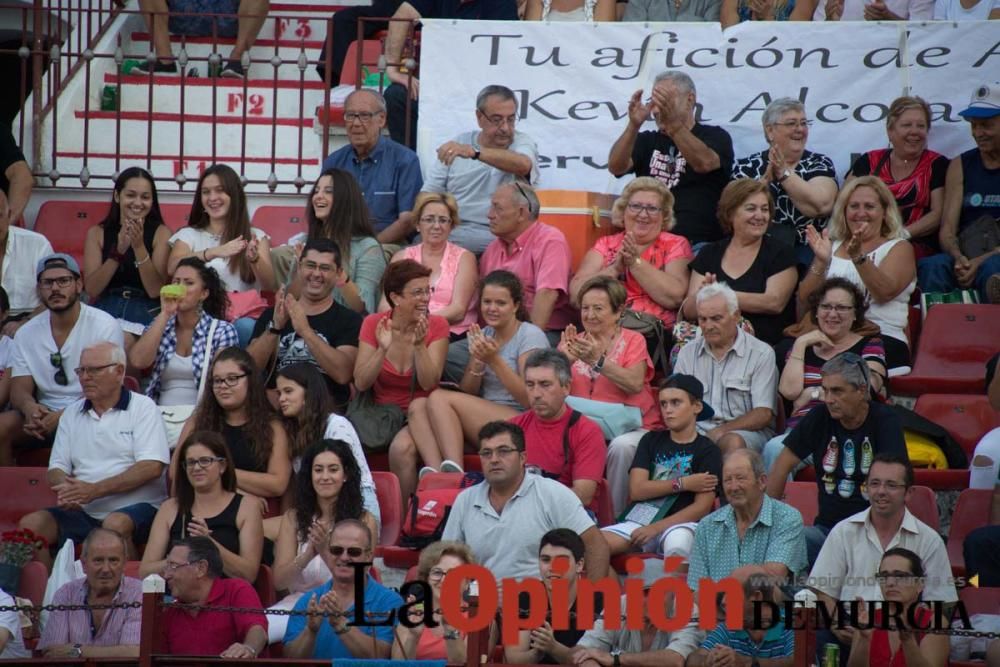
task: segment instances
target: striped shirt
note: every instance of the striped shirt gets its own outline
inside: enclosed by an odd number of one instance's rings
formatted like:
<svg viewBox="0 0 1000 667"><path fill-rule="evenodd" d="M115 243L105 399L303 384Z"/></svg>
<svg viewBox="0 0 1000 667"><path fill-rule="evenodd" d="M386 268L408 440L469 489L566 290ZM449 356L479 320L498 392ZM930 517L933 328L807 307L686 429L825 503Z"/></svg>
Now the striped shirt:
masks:
<svg viewBox="0 0 1000 667"><path fill-rule="evenodd" d="M109 646L136 645L140 644L141 608L117 608L106 610L101 628L95 628L95 620L88 610L66 611L52 611L44 626L37 649L43 650L52 646L80 644L86 646ZM87 603L88 589L86 577L65 583L54 595L51 605L81 605ZM142 602L142 584L139 579L123 577L111 603Z"/></svg>
<svg viewBox="0 0 1000 667"><path fill-rule="evenodd" d="M738 655L756 659L777 659L794 657L794 631L787 627L781 622L766 631L760 644L756 643L745 630L731 630L722 624L708 634L701 644L700 648L710 650L717 645L728 646Z"/></svg>

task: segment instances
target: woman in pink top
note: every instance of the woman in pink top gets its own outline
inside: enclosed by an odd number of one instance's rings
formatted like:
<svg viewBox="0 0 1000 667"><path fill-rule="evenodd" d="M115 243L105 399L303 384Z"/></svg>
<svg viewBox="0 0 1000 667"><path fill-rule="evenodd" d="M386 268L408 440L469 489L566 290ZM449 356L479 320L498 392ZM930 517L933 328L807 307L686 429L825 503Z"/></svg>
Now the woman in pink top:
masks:
<svg viewBox="0 0 1000 667"><path fill-rule="evenodd" d="M440 599L443 580L449 571L459 566L477 564L471 549L466 544L458 542L439 541L429 545L421 552L417 567L417 581L428 582L433 599L424 601L424 606L431 605L434 617L438 624L432 628L420 622L423 618L423 610L420 606L410 607L410 620L417 625L410 627L402 623L396 625L395 640L392 645L391 656L392 660L447 660L448 664L466 664L467 635L446 624L440 612ZM492 654L496 639L492 627L488 653ZM415 596L409 595L405 601L409 604L416 602Z"/></svg>
<svg viewBox="0 0 1000 667"><path fill-rule="evenodd" d="M450 233L460 220L457 204L453 196L447 193L425 193L418 195L412 211L422 243L401 249L393 256L392 263L404 259L411 259L431 269L430 284L432 290L429 307L431 313L444 317L448 321L452 339L460 338L477 319L477 301L475 293L478 276L476 258L471 252L449 242ZM389 309L388 304L384 298L380 306L380 312Z"/></svg>
<svg viewBox="0 0 1000 667"><path fill-rule="evenodd" d="M623 281L627 292L626 308L650 314L662 320L668 329L674 324L677 310L687 292L689 274L687 264L694 256L686 238L669 233L674 224L673 211L674 197L663 183L652 177L639 177L626 186L621 197L625 202L623 219L625 231L599 239L593 248L586 253L576 274L570 284L570 291L575 305L580 303L582 286L590 279L599 275Z"/></svg>

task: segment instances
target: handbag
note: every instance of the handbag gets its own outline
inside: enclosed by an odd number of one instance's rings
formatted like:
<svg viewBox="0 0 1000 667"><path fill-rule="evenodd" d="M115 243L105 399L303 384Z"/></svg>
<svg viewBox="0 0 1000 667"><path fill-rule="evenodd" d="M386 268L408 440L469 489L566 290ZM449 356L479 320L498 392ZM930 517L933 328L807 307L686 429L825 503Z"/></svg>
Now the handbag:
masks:
<svg viewBox="0 0 1000 667"><path fill-rule="evenodd" d="M234 291L228 293L229 304L226 314L226 319L230 322L234 322L241 318L248 317L256 320L270 306L257 290L247 290L245 291Z"/></svg>
<svg viewBox="0 0 1000 667"><path fill-rule="evenodd" d="M930 308L935 305L942 304L974 304L979 303L978 291L974 289L958 289L948 292L923 292L920 299L921 303L922 319L925 319Z"/></svg>
<svg viewBox="0 0 1000 667"><path fill-rule="evenodd" d="M606 440L610 441L623 434L642 428L642 412L636 407L617 403L613 403L575 396L568 396L565 401L570 408L586 416L600 426Z"/></svg>
<svg viewBox="0 0 1000 667"><path fill-rule="evenodd" d="M669 361L666 346L666 334L663 321L659 318L648 313L631 309L625 309L619 324L624 328L636 331L644 336L648 342L652 342L654 347L649 351L654 368L659 366L664 375L669 375L670 371Z"/></svg>
<svg viewBox="0 0 1000 667"><path fill-rule="evenodd" d="M196 405L185 405L158 406L167 436L168 449L172 452L177 445L185 424L194 412ZM209 331L202 370L198 386L197 398L199 402L207 381L208 369L211 364L213 342L218 320L213 318Z"/></svg>
<svg viewBox="0 0 1000 667"><path fill-rule="evenodd" d="M968 225L959 233L958 238L959 247L963 255L970 260L995 250L1000 244L1000 220L994 218L989 215L983 215Z"/></svg>
<svg viewBox="0 0 1000 667"><path fill-rule="evenodd" d="M362 392L358 392L349 402L344 416L352 423L365 450L370 452L377 453L386 451L395 435L403 428L407 417L404 412L397 404L375 404L373 393L370 389Z"/></svg>

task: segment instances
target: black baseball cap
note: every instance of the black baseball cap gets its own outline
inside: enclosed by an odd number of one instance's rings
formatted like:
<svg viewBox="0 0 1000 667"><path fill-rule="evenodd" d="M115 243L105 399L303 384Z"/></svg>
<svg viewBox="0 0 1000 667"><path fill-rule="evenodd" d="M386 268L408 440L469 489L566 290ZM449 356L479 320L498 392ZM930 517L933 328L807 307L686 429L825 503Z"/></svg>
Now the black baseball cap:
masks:
<svg viewBox="0 0 1000 667"><path fill-rule="evenodd" d="M688 393L692 400L697 400L702 402L703 407L697 418L698 421L704 421L710 419L714 416L714 410L708 403L704 401L704 388L702 384L696 377L686 374L674 373L666 378L660 385L659 390L670 388L680 389Z"/></svg>

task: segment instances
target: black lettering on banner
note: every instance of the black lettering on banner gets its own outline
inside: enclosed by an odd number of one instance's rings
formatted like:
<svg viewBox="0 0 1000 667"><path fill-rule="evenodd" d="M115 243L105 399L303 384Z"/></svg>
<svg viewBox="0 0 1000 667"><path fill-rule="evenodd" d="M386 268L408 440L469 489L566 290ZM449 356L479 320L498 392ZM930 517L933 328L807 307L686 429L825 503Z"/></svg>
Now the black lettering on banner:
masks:
<svg viewBox="0 0 1000 667"><path fill-rule="evenodd" d="M735 55L735 48L730 47L726 49L725 65L729 69L736 69L744 66L736 64L734 59ZM732 37L727 40L727 43L734 44L738 43L738 38Z"/></svg>
<svg viewBox="0 0 1000 667"><path fill-rule="evenodd" d="M564 95L567 91L561 89L553 90L537 96L533 100L531 97L531 91L524 89L513 91L520 95L521 103L521 109L519 114L519 118L523 119L528 117L530 110L533 110L545 117L552 120L564 120L567 116L559 116L542 107L539 103L549 97L555 95L560 96Z"/></svg>
<svg viewBox="0 0 1000 667"><path fill-rule="evenodd" d="M956 114L953 114L953 109L952 104L940 102L929 102L928 104L931 110L931 115L932 121L957 122L964 120Z"/></svg>
<svg viewBox="0 0 1000 667"><path fill-rule="evenodd" d="M717 57L719 53L718 49L706 47L692 49L685 57L685 63L688 67L697 68L708 68L715 67L717 63L713 60L710 64L700 64L694 61L695 54L703 51L710 53Z"/></svg>
<svg viewBox="0 0 1000 667"><path fill-rule="evenodd" d="M897 68L902 67L900 53L898 47L884 47L871 51L864 56L863 63L865 67L875 69L891 65Z"/></svg>
<svg viewBox="0 0 1000 667"><path fill-rule="evenodd" d="M602 47L595 50L594 52L597 57L591 60L590 65L596 68L601 68L613 66L625 68L624 57L624 50L617 47ZM604 55L605 52L612 52L608 55Z"/></svg>
<svg viewBox="0 0 1000 667"><path fill-rule="evenodd" d="M694 106L693 112L697 123L706 123L712 121L712 119L706 116L704 112L705 112L704 107L700 102L696 102Z"/></svg>
<svg viewBox="0 0 1000 667"><path fill-rule="evenodd" d="M761 69L767 69L779 65L783 59L783 55L781 51L769 46L777 41L777 37L773 36L760 47L748 52L746 59L747 65L754 68ZM758 59L757 54L763 52L770 60L770 64L757 63Z"/></svg>
<svg viewBox="0 0 1000 667"><path fill-rule="evenodd" d="M831 64L830 60L831 54L830 50L824 47L805 51L800 48L787 49L793 56L793 68L801 68L809 57L814 54L820 54L820 68L825 69L837 68L840 65Z"/></svg>
<svg viewBox="0 0 1000 667"><path fill-rule="evenodd" d="M857 107L852 114L855 120L865 123L873 123L880 122L885 119L888 113L888 107L880 103L871 102L863 104ZM864 112L864 110L869 107L874 107L879 111L878 116L874 118L867 118Z"/></svg>
<svg viewBox="0 0 1000 667"><path fill-rule="evenodd" d="M536 47L532 46L523 46L518 49L525 51L525 64L531 67L535 67L543 65L551 61L553 66L562 67L568 66L568 63L561 62L559 58L561 46L552 48L547 58L536 62L534 57L535 55Z"/></svg>
<svg viewBox="0 0 1000 667"><path fill-rule="evenodd" d="M1000 56L1000 41L998 41L979 59L973 63L973 68L978 68L982 66L991 56Z"/></svg>
<svg viewBox="0 0 1000 667"><path fill-rule="evenodd" d="M480 37L490 39L490 58L489 65L494 66L499 64L499 60L500 40L508 38L515 39L523 38L523 34L514 34L510 35L498 34L474 34L470 36L470 43L475 43Z"/></svg>
<svg viewBox="0 0 1000 667"><path fill-rule="evenodd" d="M929 47L916 54L915 59L916 64L922 67L931 68L937 68L946 66L948 62L933 63L928 60L931 58L939 58L947 55L952 51L946 47Z"/></svg>
<svg viewBox="0 0 1000 667"><path fill-rule="evenodd" d="M736 113L737 114L729 121L733 123L739 122L745 113L752 111L758 111L762 113L771 102L771 97L769 93L765 91L763 91L756 96ZM760 102L760 106L754 106L759 100Z"/></svg>
<svg viewBox="0 0 1000 667"><path fill-rule="evenodd" d="M844 110L848 110L849 106L848 104L836 102L838 103L831 103L820 106L816 111L816 118L821 121L827 123L841 123L846 121L847 117L838 118L834 118L827 115L827 109L837 107Z"/></svg>
<svg viewBox="0 0 1000 667"><path fill-rule="evenodd" d="M677 43L678 39L676 33L669 31L663 31L655 33L647 34L639 47L633 50L639 53L639 58L634 69L629 76L616 74L612 75L613 79L624 81L636 79L641 71L648 55L652 52L661 52L666 50L659 48L652 48L651 43L654 37L658 35L667 35L667 43ZM676 65L671 65L672 55L667 58L667 67L676 67ZM619 67L631 67L620 60ZM671 54L674 49L670 49Z"/></svg>

